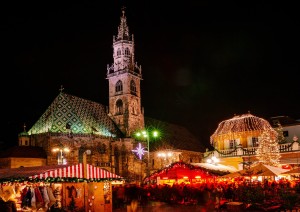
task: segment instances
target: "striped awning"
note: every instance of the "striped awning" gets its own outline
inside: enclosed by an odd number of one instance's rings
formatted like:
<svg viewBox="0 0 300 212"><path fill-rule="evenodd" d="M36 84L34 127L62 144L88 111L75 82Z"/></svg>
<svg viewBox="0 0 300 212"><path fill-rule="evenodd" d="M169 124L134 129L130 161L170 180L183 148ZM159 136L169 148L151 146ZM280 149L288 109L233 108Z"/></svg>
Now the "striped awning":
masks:
<svg viewBox="0 0 300 212"><path fill-rule="evenodd" d="M28 177L34 179L36 178L41 179L45 179L49 177L58 178L56 177L63 178L82 178L84 177L83 168L83 164L76 164L78 165L67 166L51 170L48 170L44 172Z"/></svg>
<svg viewBox="0 0 300 212"><path fill-rule="evenodd" d="M0 179L10 179L21 178L36 179L57 178L84 178L84 172L83 163L73 165L62 165L50 166L30 167L26 167L10 169L0 169ZM86 178L89 179L106 179L104 178L111 179L121 179L122 177L99 167L97 167L87 164L86 169Z"/></svg>
<svg viewBox="0 0 300 212"><path fill-rule="evenodd" d="M121 178L120 176L103 169L87 164L87 179L95 179L112 178Z"/></svg>

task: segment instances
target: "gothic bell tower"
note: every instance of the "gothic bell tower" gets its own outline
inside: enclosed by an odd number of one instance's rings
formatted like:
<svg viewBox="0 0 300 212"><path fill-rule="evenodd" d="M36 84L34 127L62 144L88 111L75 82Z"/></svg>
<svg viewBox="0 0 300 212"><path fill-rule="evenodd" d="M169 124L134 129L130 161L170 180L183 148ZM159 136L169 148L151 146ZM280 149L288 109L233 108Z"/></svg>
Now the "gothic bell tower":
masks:
<svg viewBox="0 0 300 212"><path fill-rule="evenodd" d="M119 127L126 137L130 137L135 130L144 128L144 116L141 104L141 98L140 83L142 79L141 68L135 61L134 48L134 35L130 36L124 9L122 9L121 23L118 28L118 32L117 36L113 36L113 64L107 66L107 78L109 82L109 115Z"/></svg>

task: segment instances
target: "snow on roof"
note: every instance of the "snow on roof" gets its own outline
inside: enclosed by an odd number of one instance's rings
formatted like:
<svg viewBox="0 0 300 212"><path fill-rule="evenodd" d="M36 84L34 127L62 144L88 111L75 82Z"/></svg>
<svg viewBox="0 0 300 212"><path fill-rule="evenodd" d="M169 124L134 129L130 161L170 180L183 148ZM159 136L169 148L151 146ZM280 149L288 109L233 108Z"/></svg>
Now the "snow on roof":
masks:
<svg viewBox="0 0 300 212"><path fill-rule="evenodd" d="M216 164L202 163L191 163L191 165L197 166L212 170L226 171L231 172L235 172L239 170L237 169L236 168L232 166L228 166L220 164Z"/></svg>

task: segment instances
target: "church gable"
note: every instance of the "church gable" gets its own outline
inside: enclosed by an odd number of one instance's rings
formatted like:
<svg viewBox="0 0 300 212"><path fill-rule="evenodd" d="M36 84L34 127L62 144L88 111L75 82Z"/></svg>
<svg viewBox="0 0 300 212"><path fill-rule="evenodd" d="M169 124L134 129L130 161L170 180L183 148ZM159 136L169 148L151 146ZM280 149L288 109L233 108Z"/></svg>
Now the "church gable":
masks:
<svg viewBox="0 0 300 212"><path fill-rule="evenodd" d="M48 132L55 133L62 133L85 134L94 134L109 137L120 137L120 132L114 123L106 113L105 106L95 102L87 100L61 92L52 103L45 112L29 131L29 134L39 134Z"/></svg>

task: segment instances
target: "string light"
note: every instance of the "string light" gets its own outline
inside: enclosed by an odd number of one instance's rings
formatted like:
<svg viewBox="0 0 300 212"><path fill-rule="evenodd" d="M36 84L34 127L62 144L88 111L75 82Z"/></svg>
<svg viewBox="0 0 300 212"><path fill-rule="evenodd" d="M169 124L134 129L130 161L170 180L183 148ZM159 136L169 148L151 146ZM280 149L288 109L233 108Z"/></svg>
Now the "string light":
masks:
<svg viewBox="0 0 300 212"><path fill-rule="evenodd" d="M239 138L243 138L251 136L252 137L259 137L264 131L268 131L272 134L277 135L276 131L272 128L268 121L267 121L263 119L252 115L253 114L247 113L249 114L236 115L232 118L227 120L225 120L219 123L218 127L211 137L210 136L210 141L212 145L213 145L220 141L229 140L234 140Z"/></svg>
<svg viewBox="0 0 300 212"><path fill-rule="evenodd" d="M269 132L265 130L259 138L259 145L256 152L257 152L257 156L258 160L264 164L272 166L277 166L279 165L280 153L279 147L278 140L277 136L275 136Z"/></svg>

